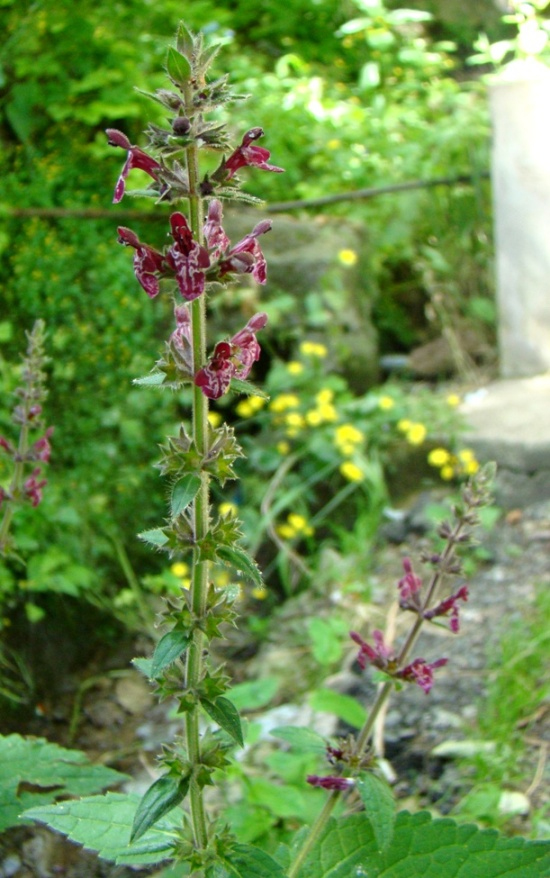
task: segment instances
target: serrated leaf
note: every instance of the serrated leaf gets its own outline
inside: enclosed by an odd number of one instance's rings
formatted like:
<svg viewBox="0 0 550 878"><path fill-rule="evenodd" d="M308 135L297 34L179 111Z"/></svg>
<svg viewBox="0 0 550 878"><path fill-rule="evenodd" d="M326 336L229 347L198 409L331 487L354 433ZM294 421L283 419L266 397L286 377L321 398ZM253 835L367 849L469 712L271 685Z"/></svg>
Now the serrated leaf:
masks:
<svg viewBox="0 0 550 878"><path fill-rule="evenodd" d="M259 849L250 845L240 844L234 846L231 856L207 871L207 878L284 878L285 871L270 855Z"/></svg>
<svg viewBox="0 0 550 878"><path fill-rule="evenodd" d="M97 852L103 858L119 864L132 865L143 865L160 862L170 857L173 845L181 828L181 809L176 810L163 818L143 835L139 842L130 843L130 834L140 797L108 792L105 796L92 796L76 800L67 801L54 805L33 808L25 813L25 817L39 821L60 832L87 849Z"/></svg>
<svg viewBox="0 0 550 878"><path fill-rule="evenodd" d="M139 386L161 386L164 382L167 376L162 372L158 371L150 374L141 378L133 379L132 384Z"/></svg>
<svg viewBox="0 0 550 878"><path fill-rule="evenodd" d="M357 779L356 786L364 806L367 817L372 827L376 841L380 850L387 848L392 839L393 833L395 810L395 802L393 793L387 782L370 772L366 772Z"/></svg>
<svg viewBox="0 0 550 878"><path fill-rule="evenodd" d="M236 571L240 572L246 577L252 580L256 585L261 587L263 583L262 575L256 563L244 549L233 547L235 546L221 546L216 547L216 554L219 560L232 566Z"/></svg>
<svg viewBox="0 0 550 878"><path fill-rule="evenodd" d="M244 743L243 735L239 713L232 702L227 698L221 696L212 701L207 699L201 698L201 705L211 718L225 731L242 747Z"/></svg>
<svg viewBox="0 0 550 878"><path fill-rule="evenodd" d="M151 680L153 679L152 670L152 658L136 657L131 662L138 671L144 675L147 679Z"/></svg>
<svg viewBox="0 0 550 878"><path fill-rule="evenodd" d="M146 791L139 804L134 817L130 838L130 842L134 842L141 838L149 828L153 826L184 799L189 787L189 778L178 779L167 776L160 776Z"/></svg>
<svg viewBox="0 0 550 878"><path fill-rule="evenodd" d="M257 396L267 401L270 397L263 390L252 383L243 379L232 378L231 383L231 390L249 396Z"/></svg>
<svg viewBox="0 0 550 878"><path fill-rule="evenodd" d="M156 547L162 547L170 540L162 528L155 528L139 533L137 538L147 543Z"/></svg>
<svg viewBox="0 0 550 878"><path fill-rule="evenodd" d="M127 779L126 775L104 766L91 763L86 755L80 751L61 747L42 738L25 738L17 734L0 737L0 831L18 823L20 814L29 807L49 803L61 796L90 794L121 783ZM22 782L26 787L20 789Z"/></svg>
<svg viewBox="0 0 550 878"><path fill-rule="evenodd" d="M351 876L367 876L371 878L550 878L550 842L532 842L518 837L506 838L493 830L481 830L475 825L460 825L449 819L433 819L427 811L413 814L404 811L397 814L392 841L386 850L380 851L372 828L366 815L355 815L330 821L326 831L299 872L299 878L347 878Z"/></svg>
<svg viewBox="0 0 550 878"><path fill-rule="evenodd" d="M201 481L200 477L194 474L188 474L178 481L172 488L171 501L171 516L175 517L185 510L194 499L198 492L201 486Z"/></svg>
<svg viewBox="0 0 550 878"><path fill-rule="evenodd" d="M326 742L320 734L306 727L282 726L271 730L270 734L289 743L294 750L303 753L314 753L322 755L326 753Z"/></svg>
<svg viewBox="0 0 550 878"><path fill-rule="evenodd" d="M150 669L150 677L155 678L166 667L178 659L186 649L190 639L189 633L181 630L172 630L166 634L160 639L155 648Z"/></svg>
<svg viewBox="0 0 550 878"><path fill-rule="evenodd" d="M186 57L173 47L168 48L166 68L169 77L176 84L182 86L189 82L192 73L190 64Z"/></svg>

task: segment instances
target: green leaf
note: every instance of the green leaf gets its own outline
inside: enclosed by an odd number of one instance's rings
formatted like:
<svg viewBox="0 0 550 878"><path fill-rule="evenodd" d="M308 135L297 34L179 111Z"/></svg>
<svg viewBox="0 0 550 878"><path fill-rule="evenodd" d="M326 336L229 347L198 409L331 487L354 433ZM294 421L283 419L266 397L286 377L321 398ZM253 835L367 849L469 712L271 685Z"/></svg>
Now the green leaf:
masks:
<svg viewBox="0 0 550 878"><path fill-rule="evenodd" d="M271 730L270 734L275 737L280 738L288 742L295 751L305 753L316 753L322 755L326 754L326 742L320 734L306 727L282 726Z"/></svg>
<svg viewBox="0 0 550 878"><path fill-rule="evenodd" d="M266 400L270 398L263 390L252 383L241 379L232 378L231 383L231 390L249 396L256 396Z"/></svg>
<svg viewBox="0 0 550 878"><path fill-rule="evenodd" d="M216 548L216 556L222 561L232 566L235 570L251 580L258 586L262 586L263 582L261 573L256 563L245 550L231 546L225 546L221 545Z"/></svg>
<svg viewBox="0 0 550 878"><path fill-rule="evenodd" d="M190 640L190 636L188 632L177 630L172 630L163 636L157 644L153 654L152 663L150 669L150 677L155 678L166 667L178 659L185 650Z"/></svg>
<svg viewBox="0 0 550 878"><path fill-rule="evenodd" d="M191 57L193 50L193 37L191 33L187 28L183 22L180 22L176 36L176 47L178 52L187 58Z"/></svg>
<svg viewBox="0 0 550 878"><path fill-rule="evenodd" d="M159 548L165 545L170 540L162 528L155 528L139 533L138 538L149 544Z"/></svg>
<svg viewBox="0 0 550 878"><path fill-rule="evenodd" d="M144 833L184 799L189 787L189 778L178 779L167 776L161 776L150 786L142 798L136 811L129 840L133 842L142 837Z"/></svg>
<svg viewBox="0 0 550 878"><path fill-rule="evenodd" d="M207 699L201 698L200 703L209 716L241 746L244 746L244 742L243 735L239 713L232 702L227 698L221 696L212 701Z"/></svg>
<svg viewBox="0 0 550 878"><path fill-rule="evenodd" d="M24 738L16 733L5 737L0 736L0 831L18 823L20 814L29 807L54 801L57 797L71 795L79 796L101 791L107 787L119 784L128 779L126 775L101 765L93 765L82 751L63 748L42 738Z"/></svg>
<svg viewBox="0 0 550 878"><path fill-rule="evenodd" d="M270 676L237 684L233 686L228 694L230 699L238 710L255 710L268 704L272 699L276 693L280 685L279 680L275 677Z"/></svg>
<svg viewBox="0 0 550 878"><path fill-rule="evenodd" d="M194 499L200 489L201 483L200 477L194 474L187 474L173 486L171 498L171 516L175 517L185 510Z"/></svg>
<svg viewBox="0 0 550 878"><path fill-rule="evenodd" d="M356 786L365 808L366 815L372 827L376 841L380 850L386 849L391 841L393 834L395 807L394 795L389 785L382 779L370 772L365 772L357 779Z"/></svg>
<svg viewBox="0 0 550 878"><path fill-rule="evenodd" d="M364 708L355 698L327 689L320 689L311 693L309 700L311 706L314 710L332 713L352 726L358 729L362 727L366 719L367 714Z"/></svg>
<svg viewBox="0 0 550 878"><path fill-rule="evenodd" d="M167 815L143 835L139 842L130 843L130 835L134 819L139 803L139 797L115 793L108 793L103 796L90 796L82 799L65 801L58 804L33 808L25 813L25 817L42 822L90 850L97 852L103 858L119 864L132 865L142 865L159 862L170 857L174 843L181 828L181 810L177 809L171 815Z"/></svg>
<svg viewBox="0 0 550 878"><path fill-rule="evenodd" d="M234 846L231 856L224 860L222 864L217 864L211 869L207 870L207 878L284 878L285 871L270 855L259 849L250 845L239 844Z"/></svg>
<svg viewBox="0 0 550 878"><path fill-rule="evenodd" d="M189 82L192 73L190 64L186 57L173 47L169 47L167 57L166 69L169 76L175 84L182 86Z"/></svg>
<svg viewBox="0 0 550 878"><path fill-rule="evenodd" d="M132 384L139 386L161 386L164 382L166 378L166 374L160 371L155 371L148 375L137 379L133 379Z"/></svg>
<svg viewBox="0 0 550 878"><path fill-rule="evenodd" d="M326 831L297 875L301 878L348 878L363 874L369 878L548 878L550 874L550 842L532 842L518 837L506 838L493 830L481 830L473 825L460 825L449 819L433 819L427 811L413 814L404 811L397 814L392 841L386 850L380 851L374 832L366 815L357 815L330 821Z"/></svg>
<svg viewBox="0 0 550 878"><path fill-rule="evenodd" d="M147 679L151 680L153 679L152 670L153 661L152 658L136 657L131 662L138 671L144 675Z"/></svg>

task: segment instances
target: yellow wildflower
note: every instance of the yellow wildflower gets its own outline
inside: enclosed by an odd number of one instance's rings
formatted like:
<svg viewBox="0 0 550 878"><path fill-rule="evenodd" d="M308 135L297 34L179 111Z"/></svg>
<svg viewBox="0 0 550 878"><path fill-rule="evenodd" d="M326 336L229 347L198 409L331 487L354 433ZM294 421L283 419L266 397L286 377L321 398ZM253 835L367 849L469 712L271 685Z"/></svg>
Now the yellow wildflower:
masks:
<svg viewBox="0 0 550 878"><path fill-rule="evenodd" d="M326 357L328 353L326 346L320 343L309 341L305 341L301 343L300 348L301 353L307 356L322 358Z"/></svg>
<svg viewBox="0 0 550 878"><path fill-rule="evenodd" d="M358 482L364 480L364 474L360 468L360 467L351 461L344 461L339 468L340 472L344 478L351 482Z"/></svg>
<svg viewBox="0 0 550 878"><path fill-rule="evenodd" d="M460 396L455 393L451 393L446 397L446 401L449 406L453 407L457 407L460 403L461 401Z"/></svg>
<svg viewBox="0 0 550 878"><path fill-rule="evenodd" d="M338 414L334 406L330 404L327 403L320 405L318 410L320 415L323 422L335 422L338 418Z"/></svg>
<svg viewBox="0 0 550 878"><path fill-rule="evenodd" d="M334 392L329 388L322 388L316 395L315 399L319 406L330 404L333 400L334 396Z"/></svg>
<svg viewBox="0 0 550 878"><path fill-rule="evenodd" d="M427 429L422 423L417 422L411 424L406 434L407 441L412 445L421 445L423 442L427 434Z"/></svg>
<svg viewBox="0 0 550 878"><path fill-rule="evenodd" d="M301 362L297 361L291 361L287 363L286 370L292 375L297 375L303 372L305 366Z"/></svg>
<svg viewBox="0 0 550 878"><path fill-rule="evenodd" d="M238 415L242 417L251 417L265 405L265 401L262 397L256 396L251 396L238 403L235 410Z"/></svg>
<svg viewBox="0 0 550 878"><path fill-rule="evenodd" d="M276 448L279 454L283 455L287 455L290 450L290 444L284 440L277 443Z"/></svg>
<svg viewBox="0 0 550 878"><path fill-rule="evenodd" d="M457 456L461 463L466 464L471 462L475 459L475 455L472 449L466 448L459 451Z"/></svg>
<svg viewBox="0 0 550 878"><path fill-rule="evenodd" d="M277 413L285 411L286 409L299 407L300 401L298 397L294 394L286 393L288 394L280 394L272 400L269 406L270 410Z"/></svg>
<svg viewBox="0 0 550 878"><path fill-rule="evenodd" d="M314 530L308 523L305 517L297 513L289 513L287 521L297 534L301 533L307 536L313 536Z"/></svg>
<svg viewBox="0 0 550 878"><path fill-rule="evenodd" d="M288 524L283 523L276 528L278 535L285 539L292 539L296 534L293 528Z"/></svg>
<svg viewBox="0 0 550 878"><path fill-rule="evenodd" d="M442 467L440 471L440 475L442 479L447 481L452 479L455 474L454 467L449 464Z"/></svg>
<svg viewBox="0 0 550 878"><path fill-rule="evenodd" d="M304 427L304 417L300 413L296 412L291 412L285 416L285 421L286 425L291 428L300 429Z"/></svg>
<svg viewBox="0 0 550 878"><path fill-rule="evenodd" d="M357 263L358 259L357 253L351 249L341 249L338 253L338 259L341 264L346 267L352 267Z"/></svg>
<svg viewBox="0 0 550 878"><path fill-rule="evenodd" d="M323 420L321 413L319 409L313 409L305 413L305 417L306 423L310 426L317 426L321 424Z"/></svg>
<svg viewBox="0 0 550 878"><path fill-rule="evenodd" d="M379 408L384 411L389 411L394 407L395 403L394 399L388 395L384 395L379 398L378 403Z"/></svg>
<svg viewBox="0 0 550 878"><path fill-rule="evenodd" d="M252 589L252 597L258 600L262 600L266 599L268 595L268 589L264 586L257 586Z"/></svg>
<svg viewBox="0 0 550 878"><path fill-rule="evenodd" d="M230 516L235 517L238 512L238 508L236 504L231 502L222 502L219 506L218 512L222 516Z"/></svg>
<svg viewBox="0 0 550 878"><path fill-rule="evenodd" d="M217 411L210 411L208 414L208 420L211 426L215 428L219 426L222 420L222 415Z"/></svg>
<svg viewBox="0 0 550 878"><path fill-rule="evenodd" d="M185 577L189 572L189 568L187 564L183 562L176 562L170 566L170 572L175 576L179 578Z"/></svg>
<svg viewBox="0 0 550 878"><path fill-rule="evenodd" d="M479 462L474 459L463 465L465 475L472 475L476 473L479 469Z"/></svg>
<svg viewBox="0 0 550 878"><path fill-rule="evenodd" d="M400 432L407 433L410 429L413 423L408 419L400 419L397 424L397 428Z"/></svg>
<svg viewBox="0 0 550 878"><path fill-rule="evenodd" d="M351 424L345 423L336 428L335 433L335 444L341 449L344 447L354 446L362 442L364 438L364 434L357 428Z"/></svg>
<svg viewBox="0 0 550 878"><path fill-rule="evenodd" d="M427 458L428 462L431 466L440 467L444 466L448 464L451 458L450 454L445 448L439 447L434 449L429 453Z"/></svg>

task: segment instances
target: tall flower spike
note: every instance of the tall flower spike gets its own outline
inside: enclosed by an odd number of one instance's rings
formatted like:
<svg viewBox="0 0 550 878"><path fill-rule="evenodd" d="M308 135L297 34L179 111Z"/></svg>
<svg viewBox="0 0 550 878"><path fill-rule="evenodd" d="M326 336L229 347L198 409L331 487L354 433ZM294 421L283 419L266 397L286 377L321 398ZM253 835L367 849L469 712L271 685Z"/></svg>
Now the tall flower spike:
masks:
<svg viewBox="0 0 550 878"><path fill-rule="evenodd" d="M225 162L222 167L226 174L226 179L231 179L240 168L246 166L251 166L270 171L279 173L285 170L267 163L271 153L266 149L252 143L264 135L262 127L255 127L247 132L244 136L241 144L231 155Z"/></svg>
<svg viewBox="0 0 550 878"><path fill-rule="evenodd" d="M131 169L139 169L144 171L150 175L154 180L158 180L158 172L161 168L160 164L139 147L132 145L126 135L116 129L106 129L109 144L116 147L120 147L127 150L127 158L116 185L113 199L113 203L119 203L124 196L126 179Z"/></svg>
<svg viewBox="0 0 550 878"><path fill-rule="evenodd" d="M205 286L205 270L211 265L207 250L194 240L186 218L181 212L171 214L170 221L174 243L168 250L166 256L167 262L174 271L180 292L186 301L191 301L203 293Z"/></svg>

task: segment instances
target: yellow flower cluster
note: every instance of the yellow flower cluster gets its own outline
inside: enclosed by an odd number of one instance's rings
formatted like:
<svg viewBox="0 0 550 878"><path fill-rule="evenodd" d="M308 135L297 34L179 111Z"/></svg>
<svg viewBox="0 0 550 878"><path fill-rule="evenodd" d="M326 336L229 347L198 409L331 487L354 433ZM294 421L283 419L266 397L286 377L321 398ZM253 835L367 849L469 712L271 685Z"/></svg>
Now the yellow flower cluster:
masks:
<svg viewBox="0 0 550 878"><path fill-rule="evenodd" d="M388 411L392 409L395 405L395 400L391 396L387 395L382 395L378 400L378 407L384 411Z"/></svg>
<svg viewBox="0 0 550 878"><path fill-rule="evenodd" d="M427 432L425 425L419 422L414 422L407 419L401 419L397 425L399 431L405 434L405 437L408 443L414 446L417 446L422 444L426 438Z"/></svg>
<svg viewBox="0 0 550 878"><path fill-rule="evenodd" d="M459 451L455 454L453 454L443 447L436 447L428 455L428 463L432 466L439 468L439 472L440 476L443 480L448 481L456 477L472 475L476 473L479 468L479 464L472 449L466 448Z"/></svg>
<svg viewBox="0 0 550 878"><path fill-rule="evenodd" d="M348 459L340 465L339 470L342 475L347 481L354 482L362 482L365 477L364 473L358 465Z"/></svg>
<svg viewBox="0 0 550 878"><path fill-rule="evenodd" d="M226 501L221 503L218 508L219 514L223 517L227 516L236 517L238 512L238 508L236 504L231 502Z"/></svg>
<svg viewBox="0 0 550 878"><path fill-rule="evenodd" d="M332 422L336 421L338 417L337 411L332 403L334 395L333 391L328 388L324 388L317 393L315 399L316 403L316 407L305 413L305 422L310 426L318 426L323 423Z"/></svg>
<svg viewBox="0 0 550 878"><path fill-rule="evenodd" d="M358 257L356 251L349 249L341 249L338 253L338 259L341 264L346 267L351 267L355 265L358 261Z"/></svg>
<svg viewBox="0 0 550 878"><path fill-rule="evenodd" d="M303 537L312 536L314 532L314 528L308 523L305 517L297 513L290 513L287 517L286 522L281 524L277 527L277 533L284 539L294 539L298 537Z"/></svg>
<svg viewBox="0 0 550 878"><path fill-rule="evenodd" d="M364 441L364 436L363 432L351 424L346 423L337 427L335 431L335 437L334 442L339 451L345 456L350 456L356 451L358 446Z"/></svg>
<svg viewBox="0 0 550 878"><path fill-rule="evenodd" d="M303 341L300 346L300 352L305 356L316 357L322 359L326 357L328 353L326 346L320 343L309 341Z"/></svg>
<svg viewBox="0 0 550 878"><path fill-rule="evenodd" d="M189 567L186 563L182 562L176 562L170 566L170 572L181 581L182 588L188 589L191 584L190 571Z"/></svg>
<svg viewBox="0 0 550 878"><path fill-rule="evenodd" d="M298 408L300 403L299 397L297 395L289 393L283 393L275 397L270 403L269 408L273 413L281 413L289 409Z"/></svg>
<svg viewBox="0 0 550 878"><path fill-rule="evenodd" d="M289 361L286 366L287 371L292 375L298 375L302 373L304 369L304 365L300 362L295 360L293 361Z"/></svg>
<svg viewBox="0 0 550 878"><path fill-rule="evenodd" d="M251 417L264 407L265 403L265 399L258 396L251 396L239 402L235 409L236 414L245 418Z"/></svg>

